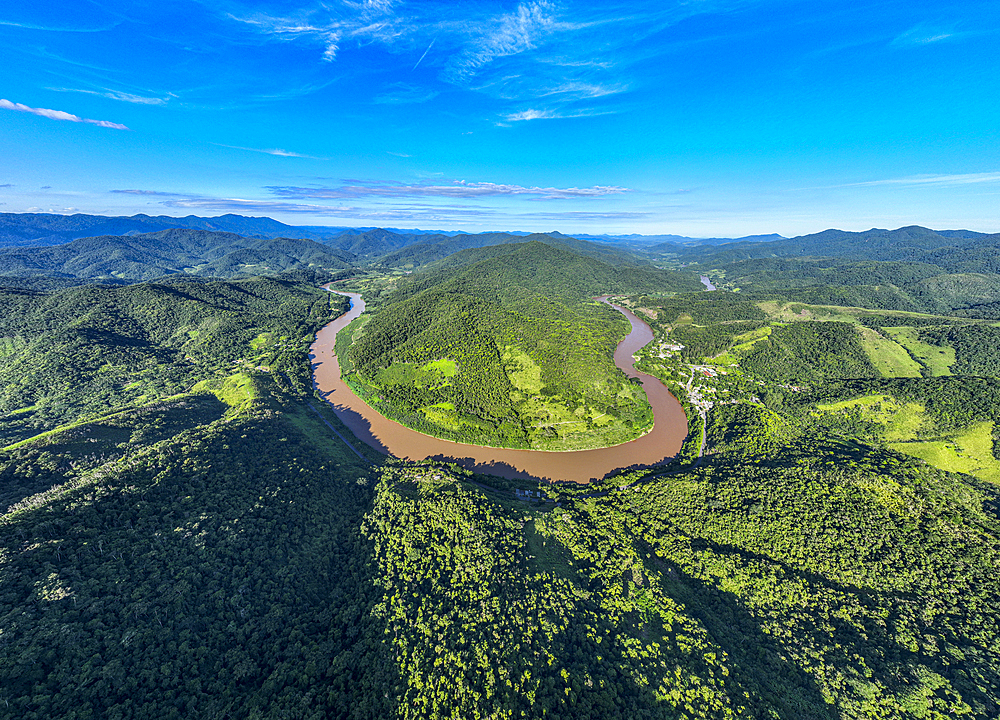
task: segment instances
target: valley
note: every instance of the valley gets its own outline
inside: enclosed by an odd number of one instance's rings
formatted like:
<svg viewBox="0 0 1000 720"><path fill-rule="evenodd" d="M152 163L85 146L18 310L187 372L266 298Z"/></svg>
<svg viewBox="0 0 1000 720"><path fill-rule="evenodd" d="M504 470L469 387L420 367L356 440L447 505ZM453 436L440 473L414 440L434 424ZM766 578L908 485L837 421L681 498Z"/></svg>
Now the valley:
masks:
<svg viewBox="0 0 1000 720"><path fill-rule="evenodd" d="M791 265L763 288L718 259L734 248L706 244L702 266L654 252L645 254L553 236L454 249L486 238L401 243L399 233L366 231L338 241L352 256L288 255L286 246L255 246L268 254L259 265L215 264L219 277L156 270L165 259L134 255L89 277L42 265L51 250L0 268L0 380L0 717L385 717L992 718L1000 711L1000 588L995 571L1000 553L1000 367L997 319L985 283L929 302L910 285L856 284L834 257L841 285ZM199 253L220 257L258 240L220 237L206 230ZM657 388L673 400L674 425L659 422ZM429 444L419 452L396 445L396 433ZM544 458L539 467L511 458Z"/></svg>

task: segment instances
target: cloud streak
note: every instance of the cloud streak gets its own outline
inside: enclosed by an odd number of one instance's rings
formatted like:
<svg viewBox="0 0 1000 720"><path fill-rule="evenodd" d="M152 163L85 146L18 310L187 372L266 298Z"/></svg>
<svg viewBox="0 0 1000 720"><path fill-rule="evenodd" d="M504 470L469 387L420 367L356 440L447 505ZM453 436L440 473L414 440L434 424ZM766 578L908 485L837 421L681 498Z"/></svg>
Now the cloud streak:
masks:
<svg viewBox="0 0 1000 720"><path fill-rule="evenodd" d="M959 34L952 29L934 28L922 23L901 34L893 40L892 45L898 47L927 45L954 38Z"/></svg>
<svg viewBox="0 0 1000 720"><path fill-rule="evenodd" d="M350 181L338 187L316 188L289 186L270 186L266 187L274 196L298 199L342 199L372 197L385 198L432 197L449 198L474 198L524 196L535 199L557 200L586 198L590 199L629 192L628 188L613 186L570 187L566 188L527 186L486 182L471 182L457 180L449 184L432 184L428 183L410 184L372 181Z"/></svg>
<svg viewBox="0 0 1000 720"><path fill-rule="evenodd" d="M4 99L0 99L0 109L6 109L20 112L24 112L55 120L67 121L77 123L85 123L107 128L123 130L130 129L125 125L108 121L83 118L73 114L64 111L41 108L33 108L19 103L15 103Z"/></svg>
<svg viewBox="0 0 1000 720"><path fill-rule="evenodd" d="M171 96L165 97L154 97L138 95L109 89L95 90L76 88L49 87L48 90L59 92L82 93L135 104L163 106L167 104Z"/></svg>
<svg viewBox="0 0 1000 720"><path fill-rule="evenodd" d="M231 198L215 198L199 197L168 199L161 204L169 208L200 211L216 211L242 213L255 212L270 214L288 214L339 218L349 221L364 221L374 223L404 222L421 223L433 222L450 223L489 222L495 224L515 222L560 222L564 221L595 222L614 220L635 220L649 217L649 212L589 212L585 211L521 213L500 209L472 206L411 205L380 208L349 206L329 206L278 201Z"/></svg>
<svg viewBox="0 0 1000 720"><path fill-rule="evenodd" d="M340 215L344 213L352 213L358 209L275 201L232 198L202 198L180 197L182 198L164 200L162 204L166 207L200 210L220 210L238 212L251 212L305 214L324 216Z"/></svg>
<svg viewBox="0 0 1000 720"><path fill-rule="evenodd" d="M373 99L374 104L387 104L391 105L406 104L417 104L427 102L439 95L438 91L410 84L397 82L389 86L386 91Z"/></svg>
<svg viewBox="0 0 1000 720"><path fill-rule="evenodd" d="M893 186L898 187L954 187L979 184L1000 182L1000 172L956 174L918 175L901 178L885 179L828 186L819 189L833 188Z"/></svg>
<svg viewBox="0 0 1000 720"><path fill-rule="evenodd" d="M278 148L270 149L255 148L239 146L235 146L218 143L211 143L218 147L222 147L226 148L266 154L273 155L271 156L298 158L318 160L324 160L327 159L298 153Z"/></svg>

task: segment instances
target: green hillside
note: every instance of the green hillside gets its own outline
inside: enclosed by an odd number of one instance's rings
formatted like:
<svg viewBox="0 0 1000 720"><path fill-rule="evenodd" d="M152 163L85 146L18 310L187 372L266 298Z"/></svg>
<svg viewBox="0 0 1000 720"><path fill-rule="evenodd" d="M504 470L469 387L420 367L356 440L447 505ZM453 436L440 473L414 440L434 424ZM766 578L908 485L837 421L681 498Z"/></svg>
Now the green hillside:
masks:
<svg viewBox="0 0 1000 720"><path fill-rule="evenodd" d="M278 382L307 388L311 383L300 363L317 322L330 316L332 302L338 308L341 301L313 287L279 280L259 278L235 282L174 281L117 287L83 286L49 295L0 290L0 433L11 438L126 406L162 399L188 390L197 380L217 372L229 375L247 367L274 366Z"/></svg>
<svg viewBox="0 0 1000 720"><path fill-rule="evenodd" d="M309 240L248 238L235 234L189 229L171 229L138 235L88 237L62 245L44 247L0 249L0 283L5 278L39 277L85 281L109 280L142 281L176 274L215 277L229 277L278 274L295 269L334 270L350 267L354 256Z"/></svg>
<svg viewBox="0 0 1000 720"><path fill-rule="evenodd" d="M648 268L616 268L557 246L530 241L522 244L467 250L447 258L441 267L399 283L397 291L380 305L348 353L354 371L347 380L381 412L423 432L456 440L506 447L565 449L612 445L631 439L649 428L652 416L643 392L613 366L614 346L628 333L628 323L614 311L589 299L602 292L622 292L628 289L663 292L698 284L696 279Z"/></svg>

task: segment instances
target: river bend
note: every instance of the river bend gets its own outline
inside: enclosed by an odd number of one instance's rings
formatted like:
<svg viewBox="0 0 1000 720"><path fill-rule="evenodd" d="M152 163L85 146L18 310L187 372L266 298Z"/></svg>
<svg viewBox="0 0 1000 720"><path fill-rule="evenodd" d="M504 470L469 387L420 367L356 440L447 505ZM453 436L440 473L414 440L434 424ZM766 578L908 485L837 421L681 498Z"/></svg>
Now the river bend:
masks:
<svg viewBox="0 0 1000 720"><path fill-rule="evenodd" d="M679 402L657 378L635 370L633 354L654 338L648 325L627 309L608 302L606 297L598 298L624 315L631 324L631 332L616 348L614 359L616 365L629 377L639 378L654 412L654 429L641 437L617 446L587 450L562 452L484 447L441 439L420 433L382 416L357 396L342 379L335 349L336 334L365 310L365 303L358 293L337 292L350 298L351 309L320 330L310 352L315 387L332 406L338 417L356 437L381 453L412 461L431 459L452 462L473 471L514 479L537 479L551 481L591 482L621 468L654 466L674 457L679 451L687 432L686 416Z"/></svg>

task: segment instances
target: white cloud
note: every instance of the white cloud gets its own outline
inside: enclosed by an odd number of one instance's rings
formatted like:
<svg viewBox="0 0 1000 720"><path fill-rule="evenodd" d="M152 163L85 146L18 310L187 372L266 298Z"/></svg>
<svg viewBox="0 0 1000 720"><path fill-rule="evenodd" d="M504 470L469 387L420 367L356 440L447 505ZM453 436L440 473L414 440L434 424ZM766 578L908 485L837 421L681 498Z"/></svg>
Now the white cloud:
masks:
<svg viewBox="0 0 1000 720"><path fill-rule="evenodd" d="M130 129L124 125L108 121L83 118L73 114L64 111L41 108L34 108L18 103L14 103L5 99L0 99L0 109L6 109L29 113L55 120L69 121L77 123L86 123L108 128L126 130Z"/></svg>
<svg viewBox="0 0 1000 720"><path fill-rule="evenodd" d="M327 207L327 206L235 198L183 198L177 199L165 200L162 204L169 207L202 210L220 210L238 212L291 213L297 214L332 215L345 212L354 212L356 208Z"/></svg>
<svg viewBox="0 0 1000 720"><path fill-rule="evenodd" d="M447 78L455 82L460 82L497 58L515 55L534 48L556 26L551 3L543 1L521 2L513 13L501 16L481 29L476 37L472 38L465 51L454 57Z"/></svg>
<svg viewBox="0 0 1000 720"><path fill-rule="evenodd" d="M892 45L899 46L927 45L956 37L962 33L956 33L953 28L932 27L924 23L921 23L898 36L893 40Z"/></svg>
<svg viewBox="0 0 1000 720"><path fill-rule="evenodd" d="M547 119L557 117L552 111L544 110L538 110L531 109L517 113L509 114L504 118L509 122L513 122L526 121L540 119Z"/></svg>
<svg viewBox="0 0 1000 720"><path fill-rule="evenodd" d="M1000 172L985 173L920 175L901 178L885 179L828 186L833 188L850 187L896 186L918 187L922 186L937 187L960 186L976 184L1000 182Z"/></svg>
<svg viewBox="0 0 1000 720"><path fill-rule="evenodd" d="M116 189L110 191L111 193L141 196L183 197L193 197L193 195L161 191L134 189Z"/></svg>
<svg viewBox="0 0 1000 720"><path fill-rule="evenodd" d="M628 188L613 186L595 186L579 188L534 187L486 182L469 182L458 180L446 185L425 183L413 184L392 183L375 181L348 181L342 186L330 188L312 188L288 186L270 186L266 188L278 197L301 199L340 199L370 197L393 198L421 197L466 198L524 196L531 198L549 200L562 199L593 198L630 192Z"/></svg>
<svg viewBox="0 0 1000 720"><path fill-rule="evenodd" d="M617 111L613 109L588 109L562 111L549 109L543 110L530 109L525 111L509 114L504 117L502 122L496 123L499 125L505 125L512 122L518 122L542 119L562 119L590 117L612 114Z"/></svg>
<svg viewBox="0 0 1000 720"><path fill-rule="evenodd" d="M226 148L267 154L275 156L321 160L327 159L294 152L278 148L270 149L255 148L239 146L235 146L218 143L211 143L214 145Z"/></svg>
<svg viewBox="0 0 1000 720"><path fill-rule="evenodd" d="M246 15L228 14L230 19L252 27L270 39L285 42L304 40L321 46L320 60L329 63L335 61L345 40L352 39L362 42L378 41L384 44L389 44L408 32L393 12L393 3L385 1L368 2L342 2L342 8L334 9L324 3L312 10L304 10L290 17L280 17L258 12Z"/></svg>
<svg viewBox="0 0 1000 720"><path fill-rule="evenodd" d="M166 104L172 96L162 97L153 97L133 94L109 89L95 90L72 88L50 87L48 90L59 92L65 92L89 94L134 104L153 105L161 106Z"/></svg>

